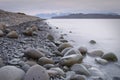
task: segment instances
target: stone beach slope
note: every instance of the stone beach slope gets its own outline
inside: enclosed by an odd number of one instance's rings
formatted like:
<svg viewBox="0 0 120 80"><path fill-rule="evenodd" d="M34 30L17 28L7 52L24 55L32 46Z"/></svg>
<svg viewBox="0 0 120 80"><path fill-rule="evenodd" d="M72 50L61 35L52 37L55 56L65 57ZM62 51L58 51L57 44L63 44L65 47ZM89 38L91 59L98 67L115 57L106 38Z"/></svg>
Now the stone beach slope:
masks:
<svg viewBox="0 0 120 80"><path fill-rule="evenodd" d="M33 16L27 15L23 13L17 12L19 13L15 13L6 11L0 9L0 23L10 26L15 25L17 25L21 23L30 21L34 21L38 19L40 19L40 18Z"/></svg>
<svg viewBox="0 0 120 80"><path fill-rule="evenodd" d="M118 61L117 57L114 53L110 53L104 54L104 52L100 50L97 50L89 52L87 48L81 46L77 49L66 40L65 41L64 36L55 36L58 35L54 33L54 31L51 26L50 26L42 19L35 17L26 15L23 13L16 13L8 12L1 10L0 11L0 80L109 80L111 79L106 78L106 76L102 71L90 64L84 63L84 59L87 55L88 56L94 57L96 62L101 65L106 65L109 63ZM117 78L118 79L120 78L115 76L114 80ZM58 30L58 27L54 28Z"/></svg>

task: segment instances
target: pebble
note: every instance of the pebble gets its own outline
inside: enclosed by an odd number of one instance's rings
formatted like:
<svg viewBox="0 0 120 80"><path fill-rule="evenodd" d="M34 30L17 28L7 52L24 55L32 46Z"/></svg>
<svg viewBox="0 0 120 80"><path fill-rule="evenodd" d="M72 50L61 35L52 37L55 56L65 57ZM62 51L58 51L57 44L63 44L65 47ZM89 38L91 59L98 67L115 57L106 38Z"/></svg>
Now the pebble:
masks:
<svg viewBox="0 0 120 80"><path fill-rule="evenodd" d="M18 38L19 37L17 32L16 31L12 31L8 33L7 36L7 37L12 38Z"/></svg>
<svg viewBox="0 0 120 80"><path fill-rule="evenodd" d="M70 47L74 47L70 44L68 43L63 43L58 47L58 51L60 51L60 52L66 48Z"/></svg>
<svg viewBox="0 0 120 80"><path fill-rule="evenodd" d="M54 37L50 34L48 34L47 37L48 40L53 41L54 41Z"/></svg>
<svg viewBox="0 0 120 80"><path fill-rule="evenodd" d="M32 28L26 28L26 30L22 33L27 36L32 36L33 35L33 31Z"/></svg>
<svg viewBox="0 0 120 80"><path fill-rule="evenodd" d="M46 55L43 54L43 53L36 49L32 48L27 48L27 49L23 51L25 56L29 58L38 59Z"/></svg>
<svg viewBox="0 0 120 80"><path fill-rule="evenodd" d="M96 44L96 41L94 40L90 40L89 43L94 44Z"/></svg>

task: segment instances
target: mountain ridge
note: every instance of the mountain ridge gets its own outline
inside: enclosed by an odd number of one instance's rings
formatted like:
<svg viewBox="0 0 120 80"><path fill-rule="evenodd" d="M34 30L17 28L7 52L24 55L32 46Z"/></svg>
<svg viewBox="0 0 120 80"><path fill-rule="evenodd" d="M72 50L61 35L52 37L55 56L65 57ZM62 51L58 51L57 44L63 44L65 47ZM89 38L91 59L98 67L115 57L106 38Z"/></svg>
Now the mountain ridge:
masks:
<svg viewBox="0 0 120 80"><path fill-rule="evenodd" d="M115 13L103 14L105 13L92 13L86 14L82 13L78 13L76 14L71 14L63 16L56 16L51 18L56 19L65 19L63 18L72 19L72 18L75 19L73 18L82 19L86 18L88 19L91 18L89 19L93 18L97 18L96 19L100 18L107 19L120 19L120 15L119 15Z"/></svg>

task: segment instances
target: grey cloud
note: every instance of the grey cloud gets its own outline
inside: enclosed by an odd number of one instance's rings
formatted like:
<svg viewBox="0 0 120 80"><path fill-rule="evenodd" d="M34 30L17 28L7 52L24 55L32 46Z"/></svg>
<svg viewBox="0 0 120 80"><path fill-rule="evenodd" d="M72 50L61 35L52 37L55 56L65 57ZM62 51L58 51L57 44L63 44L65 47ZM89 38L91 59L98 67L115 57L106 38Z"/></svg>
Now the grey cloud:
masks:
<svg viewBox="0 0 120 80"><path fill-rule="evenodd" d="M116 12L120 13L120 0L0 0L0 8L3 9L11 11L16 11L16 12L20 11L31 14L43 13L48 12L53 12L68 11L74 11L89 12Z"/></svg>

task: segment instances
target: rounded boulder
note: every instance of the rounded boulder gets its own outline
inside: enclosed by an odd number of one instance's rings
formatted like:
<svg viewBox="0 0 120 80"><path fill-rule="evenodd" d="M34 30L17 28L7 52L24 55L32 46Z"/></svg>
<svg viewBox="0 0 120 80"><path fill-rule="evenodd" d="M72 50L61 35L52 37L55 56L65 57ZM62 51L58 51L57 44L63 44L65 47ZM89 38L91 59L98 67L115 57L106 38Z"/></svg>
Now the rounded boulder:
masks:
<svg viewBox="0 0 120 80"><path fill-rule="evenodd" d="M25 75L24 80L49 80L49 76L46 69L39 65L35 65L33 66L27 71Z"/></svg>
<svg viewBox="0 0 120 80"><path fill-rule="evenodd" d="M26 73L22 70L14 66L5 66L1 68L0 69L0 80L22 80L25 74Z"/></svg>
<svg viewBox="0 0 120 80"><path fill-rule="evenodd" d="M38 59L46 55L43 54L43 53L36 49L32 48L27 48L27 49L23 51L25 56L29 58Z"/></svg>
<svg viewBox="0 0 120 80"><path fill-rule="evenodd" d="M113 53L108 53L104 55L103 54L102 58L108 61L114 62L119 60L118 59L117 56Z"/></svg>
<svg viewBox="0 0 120 80"><path fill-rule="evenodd" d="M62 43L60 46L59 44L58 51L60 51L60 52L66 48L70 47L74 47L70 44L68 43Z"/></svg>

